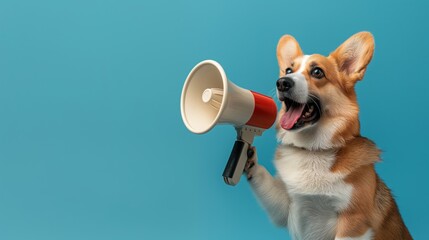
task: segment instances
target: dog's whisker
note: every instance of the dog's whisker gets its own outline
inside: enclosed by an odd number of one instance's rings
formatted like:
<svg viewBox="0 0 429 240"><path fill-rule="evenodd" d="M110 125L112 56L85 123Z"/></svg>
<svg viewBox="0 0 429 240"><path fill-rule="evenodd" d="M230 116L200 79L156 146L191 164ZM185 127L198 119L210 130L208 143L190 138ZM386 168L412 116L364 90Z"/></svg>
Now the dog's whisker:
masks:
<svg viewBox="0 0 429 240"><path fill-rule="evenodd" d="M277 91L276 87L275 87L271 89L270 93L270 97L272 97L276 102L280 103L282 102L278 99L277 95Z"/></svg>

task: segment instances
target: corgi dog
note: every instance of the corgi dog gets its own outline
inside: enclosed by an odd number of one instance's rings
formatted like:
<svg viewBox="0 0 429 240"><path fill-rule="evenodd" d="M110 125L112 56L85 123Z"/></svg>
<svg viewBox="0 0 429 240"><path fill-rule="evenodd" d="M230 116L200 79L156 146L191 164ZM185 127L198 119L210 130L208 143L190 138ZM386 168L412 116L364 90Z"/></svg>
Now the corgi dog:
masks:
<svg viewBox="0 0 429 240"><path fill-rule="evenodd" d="M360 135L359 110L354 85L363 78L374 51L374 39L370 32L360 32L349 38L327 57L318 54L304 55L296 39L289 35L282 36L277 47L277 55L281 78L276 81L278 99L283 103L279 112L276 125L279 145L276 151L274 163L278 174L274 177L262 166L258 164L256 151L254 147L248 152L249 158L245 167L245 173L255 195L274 223L280 226L287 227L293 239L300 240L384 240L413 239L402 219L395 201L389 189L375 171L374 164L380 160L380 151L372 141Z"/></svg>

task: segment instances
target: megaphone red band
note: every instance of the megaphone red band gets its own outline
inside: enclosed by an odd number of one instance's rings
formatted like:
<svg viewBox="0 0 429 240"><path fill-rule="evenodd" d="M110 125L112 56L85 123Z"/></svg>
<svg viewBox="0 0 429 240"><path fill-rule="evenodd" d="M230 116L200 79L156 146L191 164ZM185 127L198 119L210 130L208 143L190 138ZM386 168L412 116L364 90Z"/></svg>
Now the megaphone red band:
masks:
<svg viewBox="0 0 429 240"><path fill-rule="evenodd" d="M271 127L275 121L276 119L277 112L277 108L275 103L273 99L269 97L262 94L256 92L250 91L253 95L255 103L254 108L253 114L249 120L246 124L252 126L260 128L267 129Z"/></svg>

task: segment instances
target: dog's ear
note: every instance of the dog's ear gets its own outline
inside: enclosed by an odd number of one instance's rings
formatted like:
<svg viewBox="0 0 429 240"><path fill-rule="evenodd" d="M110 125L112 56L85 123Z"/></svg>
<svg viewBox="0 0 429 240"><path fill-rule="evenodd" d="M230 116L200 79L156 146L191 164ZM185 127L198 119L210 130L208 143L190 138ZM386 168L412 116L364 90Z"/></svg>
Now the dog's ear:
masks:
<svg viewBox="0 0 429 240"><path fill-rule="evenodd" d="M297 57L303 55L303 53L298 43L295 38L289 35L285 35L280 38L280 39L277 46L277 56L279 67L281 72L286 70L286 68L291 66L292 61Z"/></svg>
<svg viewBox="0 0 429 240"><path fill-rule="evenodd" d="M353 87L356 82L362 79L365 73L367 66L371 60L374 50L374 39L371 33L367 32L361 32L352 36L342 44L333 52L329 55L336 61L339 71L343 73L346 81L347 87Z"/></svg>

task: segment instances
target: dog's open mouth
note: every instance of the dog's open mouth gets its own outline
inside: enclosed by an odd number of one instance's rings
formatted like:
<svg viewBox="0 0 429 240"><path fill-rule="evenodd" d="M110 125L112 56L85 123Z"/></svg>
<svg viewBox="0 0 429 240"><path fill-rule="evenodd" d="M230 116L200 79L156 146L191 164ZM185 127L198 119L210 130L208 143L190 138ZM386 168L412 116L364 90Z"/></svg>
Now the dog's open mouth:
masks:
<svg viewBox="0 0 429 240"><path fill-rule="evenodd" d="M280 124L283 129L288 130L293 130L301 128L309 124L314 124L320 119L321 115L321 107L320 102L318 98L311 95L306 103L302 104L295 101L289 98L284 97L284 102L286 106L286 111L283 115L280 120Z"/></svg>

